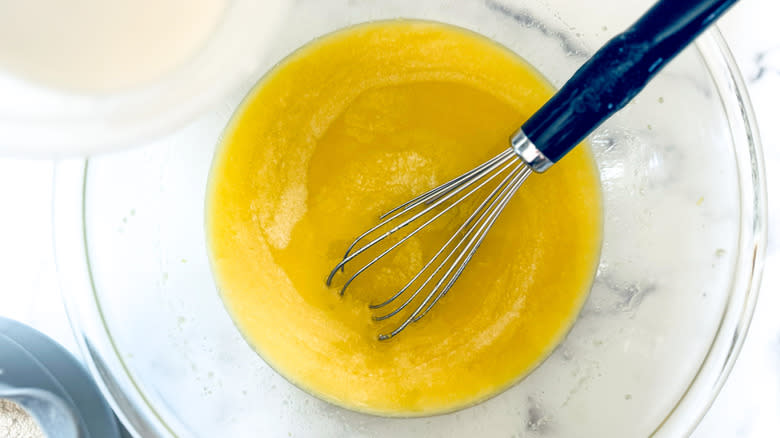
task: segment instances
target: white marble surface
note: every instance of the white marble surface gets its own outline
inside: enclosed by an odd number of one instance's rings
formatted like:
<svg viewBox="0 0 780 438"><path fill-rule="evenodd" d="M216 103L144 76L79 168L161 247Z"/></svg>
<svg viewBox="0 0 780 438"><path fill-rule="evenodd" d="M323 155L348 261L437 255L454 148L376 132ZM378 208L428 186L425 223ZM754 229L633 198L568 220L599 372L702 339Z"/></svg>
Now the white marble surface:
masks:
<svg viewBox="0 0 780 438"><path fill-rule="evenodd" d="M780 124L777 119L780 109L780 31L777 26L780 4L777 0L743 0L719 23L732 48L748 84L762 135L768 180L769 198L769 243L762 289L755 315L745 346L725 387L694 435L696 438L717 437L763 438L780 436L780 319L776 315L780 305L780 297L776 292L780 284L780 255L777 244L780 197ZM51 244L51 192L53 164L49 162L2 159L0 163L0 227L0 315L10 317L34 326L74 351L75 345L59 296Z"/></svg>

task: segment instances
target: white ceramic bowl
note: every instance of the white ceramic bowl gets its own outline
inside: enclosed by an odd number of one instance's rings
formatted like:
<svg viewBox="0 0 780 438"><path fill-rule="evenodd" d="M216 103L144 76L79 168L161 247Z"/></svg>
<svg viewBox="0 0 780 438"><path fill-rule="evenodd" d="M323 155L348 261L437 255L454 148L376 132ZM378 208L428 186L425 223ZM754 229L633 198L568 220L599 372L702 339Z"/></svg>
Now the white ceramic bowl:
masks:
<svg viewBox="0 0 780 438"><path fill-rule="evenodd" d="M59 20L39 11L36 20L54 20L57 25L32 41L22 35L15 46L29 45L31 51L40 43L56 44L58 32L78 33L79 20L115 19L117 27L126 27L122 33L111 31L95 23L94 28L104 30L104 34L96 33L93 38L115 38L116 53L131 45L122 39L182 39L177 42L160 42L158 46L170 46L168 52L156 53L158 47L148 47L150 59L155 52L158 60L138 59L141 54L128 50L124 57L117 55L104 59L106 71L115 71L121 63L165 63L166 54L180 60L167 67L152 65L141 68L137 82L129 71L121 86L107 89L71 86L66 81L69 73L24 71L9 65L0 53L0 155L9 156L55 158L88 155L137 145L170 132L221 103L246 80L254 80L263 69L261 62L269 48L275 44L274 36L290 4L285 0L207 0L192 3L190 11L180 13L180 24L163 1L159 7L144 12L149 18L145 20L141 15L127 18L125 23L111 11L126 8L143 8L153 2L115 2L90 16L90 11L73 12ZM97 59L74 67L66 60L51 60L50 68L64 70L103 66ZM19 20L30 19L31 11L48 2L39 0L27 8L21 4L4 8L21 11ZM173 21L168 26L147 24L167 18ZM85 52L95 51L95 57L105 53L92 47L84 47ZM70 8L89 7L90 1L81 1ZM132 35L133 32L156 32L160 35ZM42 26L39 21L28 22L29 27ZM199 8L204 9L203 17L197 17ZM203 29L186 29L196 24ZM35 64L38 71L46 66ZM69 46L62 49L75 50Z"/></svg>

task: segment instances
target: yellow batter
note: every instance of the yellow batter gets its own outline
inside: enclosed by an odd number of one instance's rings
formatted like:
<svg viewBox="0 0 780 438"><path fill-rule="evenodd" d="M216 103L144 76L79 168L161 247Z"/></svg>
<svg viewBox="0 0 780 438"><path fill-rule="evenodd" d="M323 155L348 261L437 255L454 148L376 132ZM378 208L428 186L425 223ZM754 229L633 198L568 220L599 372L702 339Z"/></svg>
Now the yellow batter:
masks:
<svg viewBox="0 0 780 438"><path fill-rule="evenodd" d="M388 342L377 342L377 336L400 323L399 318L377 323L367 305L388 297L410 278L456 227L455 219L444 219L351 285L343 297L323 283L328 272L339 261L349 241L376 222L378 214L469 169L507 148L509 135L552 94L550 86L522 59L487 39L461 29L437 23L399 20L366 24L340 31L312 42L283 61L260 82L235 115L213 163L207 201L207 229L213 267L224 302L244 336L269 364L300 387L344 407L385 415L426 415L457 409L494 395L525 375L553 349L571 325L590 288L600 249L601 210L597 173L588 149L580 146L544 175L532 175L508 206L458 282L430 314Z"/></svg>

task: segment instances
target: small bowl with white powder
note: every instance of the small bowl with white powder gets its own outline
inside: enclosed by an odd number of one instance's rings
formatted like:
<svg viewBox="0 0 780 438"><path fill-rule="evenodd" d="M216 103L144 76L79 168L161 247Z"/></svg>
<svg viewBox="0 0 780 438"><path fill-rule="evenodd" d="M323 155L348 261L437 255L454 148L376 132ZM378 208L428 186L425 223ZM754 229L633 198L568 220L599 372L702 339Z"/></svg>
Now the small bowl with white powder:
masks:
<svg viewBox="0 0 780 438"><path fill-rule="evenodd" d="M53 340L26 325L0 316L0 438L120 438L120 429L113 413L88 373L76 358Z"/></svg>
<svg viewBox="0 0 780 438"><path fill-rule="evenodd" d="M0 438L46 438L46 436L32 415L30 414L14 402L4 399L0 399Z"/></svg>

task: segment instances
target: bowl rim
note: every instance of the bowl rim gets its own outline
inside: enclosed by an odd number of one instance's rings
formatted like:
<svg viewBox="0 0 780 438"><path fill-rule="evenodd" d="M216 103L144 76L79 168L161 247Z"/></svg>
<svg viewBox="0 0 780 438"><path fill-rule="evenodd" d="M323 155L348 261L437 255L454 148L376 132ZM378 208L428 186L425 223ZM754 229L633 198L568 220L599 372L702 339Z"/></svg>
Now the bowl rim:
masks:
<svg viewBox="0 0 780 438"><path fill-rule="evenodd" d="M730 128L736 161L740 209L740 218L737 254L734 264L732 282L724 312L710 347L693 379L667 416L655 430L651 436L673 436L673 430L685 431L682 436L690 436L707 413L726 381L738 357L748 333L759 294L768 238L767 227L767 188L762 147L757 123L745 82L732 52L718 27L714 25L698 38L695 45L716 86ZM684 411L693 412L687 422L684 418ZM731 323L734 327L733 331L725 330ZM706 56L709 49L713 56Z"/></svg>
<svg viewBox="0 0 780 438"><path fill-rule="evenodd" d="M652 436L689 436L695 429L714 401L732 369L746 338L758 296L767 242L767 200L764 164L757 124L747 90L733 55L717 26L713 26L698 38L694 45L718 91L731 133L736 164L740 210L737 253L733 267L732 281L723 315L708 351L695 374L677 402L653 432ZM83 360L102 392L119 418L133 435L148 437L177 437L173 427L164 420L140 389L115 344L102 313L93 281L86 244L86 227L84 219L84 205L88 159L66 159L55 163L52 215L55 258L60 289L70 324Z"/></svg>

